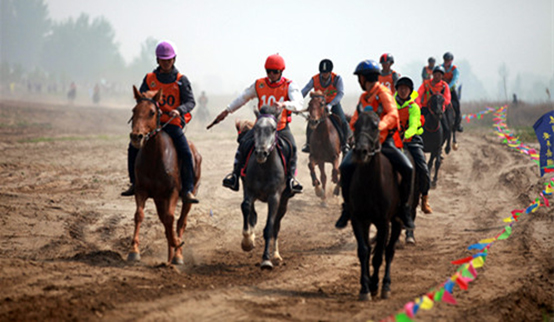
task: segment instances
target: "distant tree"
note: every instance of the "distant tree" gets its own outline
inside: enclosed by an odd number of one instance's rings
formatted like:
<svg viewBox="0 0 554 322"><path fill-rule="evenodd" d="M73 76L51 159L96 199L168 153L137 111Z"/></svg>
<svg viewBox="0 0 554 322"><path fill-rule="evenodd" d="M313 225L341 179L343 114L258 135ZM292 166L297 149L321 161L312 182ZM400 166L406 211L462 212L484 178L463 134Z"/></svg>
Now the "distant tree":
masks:
<svg viewBox="0 0 554 322"><path fill-rule="evenodd" d="M27 69L31 69L39 64L41 52L45 35L47 35L51 29L51 23L48 17L48 9L43 0L0 0L0 57L2 61L11 64L21 64Z"/></svg>
<svg viewBox="0 0 554 322"><path fill-rule="evenodd" d="M504 98L506 102L508 101L508 97L507 82L509 74L508 68L505 62L503 62L500 66L498 70L500 78L501 78L501 88L503 89L504 97Z"/></svg>
<svg viewBox="0 0 554 322"><path fill-rule="evenodd" d="M136 57L129 66L129 74L132 78L132 82L139 85L143 78L146 73L152 70L157 66L156 62L155 51L156 46L159 41L149 36L141 45L141 50L139 56Z"/></svg>
<svg viewBox="0 0 554 322"><path fill-rule="evenodd" d="M114 39L115 33L110 23L103 17L97 18L90 22L87 14L81 14L75 21L71 18L63 22L54 24L51 32L46 38L42 55L42 63L48 71L60 74L68 74L70 79L83 81L94 82L100 78L117 79L125 69L124 62L119 51L118 46Z"/></svg>

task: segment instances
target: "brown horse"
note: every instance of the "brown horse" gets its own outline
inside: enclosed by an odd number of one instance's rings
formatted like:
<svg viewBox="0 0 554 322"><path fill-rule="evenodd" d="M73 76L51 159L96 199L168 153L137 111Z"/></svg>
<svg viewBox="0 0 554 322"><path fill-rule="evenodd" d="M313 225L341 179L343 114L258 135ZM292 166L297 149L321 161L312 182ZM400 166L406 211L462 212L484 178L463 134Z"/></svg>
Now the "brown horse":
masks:
<svg viewBox="0 0 554 322"><path fill-rule="evenodd" d="M341 153L341 147L339 134L336 128L333 124L326 110L326 106L325 97L321 91L310 92L311 99L308 105L308 122L312 132L309 141L311 146L310 150L308 167L309 167L313 185L317 196L325 202L326 196L326 185L327 177L325 173L325 163L331 163L333 168L332 171L332 182L336 184L333 195L338 196L340 189L338 184L339 180L339 164ZM320 181L316 176L315 169L316 164L320 172Z"/></svg>
<svg viewBox="0 0 554 322"><path fill-rule="evenodd" d="M401 223L394 218L401 209L398 177L387 157L380 152L381 148L379 137L379 116L372 111L366 112L359 111L359 117L355 125L355 149L351 152L355 167L349 189L352 225L358 246L358 255L361 267L361 289L359 295L360 300L369 300L369 292L373 297L377 296L379 285L379 270L383 260L383 253L385 252L386 265L381 294L382 299L390 297L391 271L391 264L394 257L396 243L401 232ZM371 224L375 225L377 229L376 244L372 259L373 273L370 278L369 263L371 252L371 244L369 240L369 233Z"/></svg>
<svg viewBox="0 0 554 322"><path fill-rule="evenodd" d="M182 238L186 226L187 216L191 208L191 203L183 203L180 217L177 223L176 232L173 228L174 215L181 188L180 165L177 153L170 136L163 131L160 122L161 111L159 107L159 103L162 97L162 91L150 91L142 94L133 86L134 95L137 104L133 109L132 123L131 144L140 150L136 160L135 169L136 176L135 191L136 210L134 219L135 226L131 249L128 257L129 261L140 261L139 240L139 234L140 226L144 218L144 209L147 198L153 198L160 220L164 225L168 246L168 262L175 264L184 264L182 252L183 243ZM190 150L193 156L194 174L194 194L196 194L199 184L201 169L201 157L193 144L189 141Z"/></svg>

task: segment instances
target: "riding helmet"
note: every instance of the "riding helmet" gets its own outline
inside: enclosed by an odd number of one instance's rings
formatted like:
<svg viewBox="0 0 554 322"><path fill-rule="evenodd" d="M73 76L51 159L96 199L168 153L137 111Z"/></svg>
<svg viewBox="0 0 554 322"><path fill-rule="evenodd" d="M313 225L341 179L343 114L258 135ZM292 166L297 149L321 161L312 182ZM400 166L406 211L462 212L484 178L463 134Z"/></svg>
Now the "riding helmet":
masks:
<svg viewBox="0 0 554 322"><path fill-rule="evenodd" d="M354 74L357 75L381 74L381 71L380 67L377 62L373 60L365 60L361 62L357 65Z"/></svg>
<svg viewBox="0 0 554 322"><path fill-rule="evenodd" d="M435 66L433 69L433 73L438 72L442 73L444 76L445 72L444 67L442 66Z"/></svg>
<svg viewBox="0 0 554 322"><path fill-rule="evenodd" d="M400 85L404 85L409 87L411 92L412 91L414 90L414 84L412 80L408 77L407 76L403 76L396 81L395 85L395 89L398 90L398 88Z"/></svg>
<svg viewBox="0 0 554 322"><path fill-rule="evenodd" d="M381 64L387 62L391 64L391 66L394 62L394 58L390 53L386 53L382 55L381 54L380 61Z"/></svg>
<svg viewBox="0 0 554 322"><path fill-rule="evenodd" d="M319 69L320 73L324 73L331 72L333 69L333 64L331 60L327 59L323 59L320 63L319 65Z"/></svg>
<svg viewBox="0 0 554 322"><path fill-rule="evenodd" d="M176 57L176 51L174 47L170 41L161 41L157 46L155 51L157 59L161 59L165 60L170 59Z"/></svg>
<svg viewBox="0 0 554 322"><path fill-rule="evenodd" d="M436 61L437 60L433 57L429 57L428 59L428 63L435 63Z"/></svg>
<svg viewBox="0 0 554 322"><path fill-rule="evenodd" d="M274 54L269 56L268 56L265 63L265 69L272 69L279 70L281 71L285 69L285 62L283 58L278 54Z"/></svg>
<svg viewBox="0 0 554 322"><path fill-rule="evenodd" d="M453 60L454 58L453 54L451 52L447 52L443 55L443 59L446 60Z"/></svg>

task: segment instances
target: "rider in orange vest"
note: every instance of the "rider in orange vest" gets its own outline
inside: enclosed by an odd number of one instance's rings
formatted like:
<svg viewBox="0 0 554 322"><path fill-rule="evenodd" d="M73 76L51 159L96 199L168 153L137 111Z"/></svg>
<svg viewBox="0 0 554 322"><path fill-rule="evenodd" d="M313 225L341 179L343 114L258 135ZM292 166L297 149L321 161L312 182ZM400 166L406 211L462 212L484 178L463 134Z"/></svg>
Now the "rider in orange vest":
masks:
<svg viewBox="0 0 554 322"><path fill-rule="evenodd" d="M140 88L141 93L151 90L158 90L162 89L162 101L159 106L163 113L160 117L160 122L163 124L169 122L163 129L173 140L179 158L182 162L181 173L182 188L181 192L184 202L194 203L198 203L198 201L192 192L194 184L194 178L192 156L187 140L183 132L183 128L190 119L190 112L195 108L195 102L190 82L187 77L181 74L174 65L176 60L176 51L173 45L167 41L162 41L157 46L155 51L157 59L158 67L152 72L147 74L144 79ZM135 172L134 174L135 161L139 150L129 144L128 153L128 169L131 185L128 190L121 193L124 197L134 195L135 189Z"/></svg>
<svg viewBox="0 0 554 322"><path fill-rule="evenodd" d="M429 57L428 60L428 65L423 67L422 72L422 79L423 81L432 79L433 74L433 70L435 66L436 60L434 57Z"/></svg>
<svg viewBox="0 0 554 322"><path fill-rule="evenodd" d="M380 115L380 121L379 125L380 133L381 151L390 161L394 169L400 173L402 177L400 185L400 200L402 209L399 214L399 218L403 221L405 228L411 230L415 229L408 202L411 194L413 169L411 163L404 153L395 146L393 138L393 134L398 130L399 124L399 115L391 93L386 86L379 83L378 78L380 74L380 69L378 64L372 60L365 60L358 64L354 74L358 76L358 81L361 87L365 91L361 94L358 105L350 123L353 130L358 116L358 110L371 109ZM342 193L344 201L341 216L335 224L336 228L345 228L350 218L349 208L350 196L350 184L356 165L352 159L352 150L346 154L340 168Z"/></svg>
<svg viewBox="0 0 554 322"><path fill-rule="evenodd" d="M395 142L398 148L404 147L411 155L415 165L416 174L419 179L419 186L422 197L421 200L421 208L424 213L429 214L433 212L429 204L428 195L430 184L430 176L428 167L423 150L423 141L420 135L423 133L423 129L421 119L421 110L415 100L418 94L414 90L414 85L412 80L408 77L403 76L395 84L396 90L395 99L399 114L400 130L395 134ZM396 142L397 137L399 142Z"/></svg>
<svg viewBox="0 0 554 322"><path fill-rule="evenodd" d="M429 80L425 80L419 88L418 93L417 103L425 110L428 106L428 102L432 95L436 94L440 94L444 97L443 112L444 112L446 108L451 102L451 97L450 90L447 83L442 80L444 75L444 70L442 66L436 66L433 71L433 78Z"/></svg>
<svg viewBox="0 0 554 322"><path fill-rule="evenodd" d="M331 112L339 117L342 123L342 127L339 132L341 143L341 150L345 153L349 148L347 142L348 138L352 135L350 129L340 102L344 95L344 87L342 77L332 72L333 68L333 64L331 60L327 59L323 59L319 65L319 74L313 76L302 90L303 97L307 96L311 89L318 90L324 93L325 98L327 105L326 107L328 112ZM312 131L309 124L306 129L306 143L301 152L310 153L310 148L309 139L313 130Z"/></svg>
<svg viewBox="0 0 554 322"><path fill-rule="evenodd" d="M290 80L282 76L285 65L284 59L278 54L270 55L266 60L265 66L267 77L261 78L257 80L223 110L214 120L214 124L218 123L225 119L227 115L237 110L253 98L258 98L258 110L264 105L272 105L284 109L278 121L277 129L279 136L286 138L292 144L293 152L287 168L287 189L293 193L301 193L303 188L301 184L296 180L295 176L297 159L296 146L294 138L288 125L291 119L291 111L299 111L303 109L303 98L297 85ZM249 131L244 136L239 143L234 163L233 172L226 177L223 181L223 185L235 191L239 190L239 182L240 172L246 161L247 156L254 143L254 136L253 131Z"/></svg>
<svg viewBox="0 0 554 322"><path fill-rule="evenodd" d="M382 70L379 76L379 82L384 85L394 94L395 90L394 85L400 76L397 72L391 69L391 67L394 63L394 57L388 53L384 53L380 58L380 63L382 66Z"/></svg>
<svg viewBox="0 0 554 322"><path fill-rule="evenodd" d="M441 65L444 69L445 72L444 76L444 80L449 86L452 98L452 106L455 112L455 120L454 129L460 132L463 132L463 128L461 124L461 111L458 93L457 85L459 77L459 72L458 67L452 64L454 57L452 53L446 52L443 56L444 63Z"/></svg>

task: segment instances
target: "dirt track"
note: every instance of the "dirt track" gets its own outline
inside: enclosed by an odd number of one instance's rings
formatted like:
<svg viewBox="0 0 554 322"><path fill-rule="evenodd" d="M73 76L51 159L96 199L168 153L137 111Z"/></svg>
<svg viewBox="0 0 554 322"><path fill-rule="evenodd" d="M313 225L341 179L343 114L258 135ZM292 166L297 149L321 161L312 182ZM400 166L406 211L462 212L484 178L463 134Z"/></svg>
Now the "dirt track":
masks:
<svg viewBox="0 0 554 322"><path fill-rule="evenodd" d="M382 319L400 310L403 305L444 282L457 269L449 261L471 255L466 246L497 234L512 210L526 207L540 192L542 185L537 166L524 156L508 150L491 133L474 131L460 135L460 150L445 158L437 189L430 194L433 215L417 214L416 246L405 246L397 251L392 270L392 299L358 303L359 271L355 240L350 229L339 231L333 228L340 206L340 199L329 197L328 206L323 208L310 185L306 154L300 155L299 178L306 187L305 193L292 199L280 231L280 250L285 262L270 272L260 270L261 234L265 220L264 206L258 205L260 219L257 228L257 247L249 254L240 249L242 222L240 195L222 187L221 180L230 169L236 145L231 120L207 132L200 123L188 130L187 137L195 142L204 160L198 206L193 206L185 236L185 266L166 266L166 241L152 202L148 203L141 235L142 263L130 264L125 261L133 230L134 200L118 196L127 185L126 160L129 110L0 101L0 320L94 320L191 321L224 320L362 321ZM554 318L554 245L553 208L542 207L538 212L524 217L515 226L511 238L493 244L485 265L467 291L456 290L457 307L440 302L431 311L420 311L415 319L431 321L539 321ZM300 118L294 132L299 145L304 143Z"/></svg>

